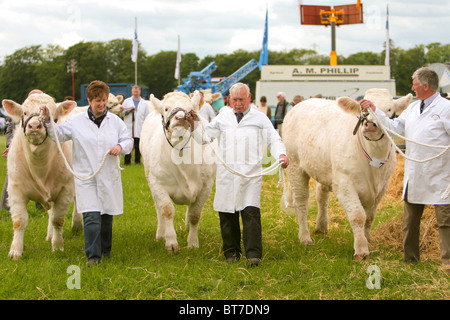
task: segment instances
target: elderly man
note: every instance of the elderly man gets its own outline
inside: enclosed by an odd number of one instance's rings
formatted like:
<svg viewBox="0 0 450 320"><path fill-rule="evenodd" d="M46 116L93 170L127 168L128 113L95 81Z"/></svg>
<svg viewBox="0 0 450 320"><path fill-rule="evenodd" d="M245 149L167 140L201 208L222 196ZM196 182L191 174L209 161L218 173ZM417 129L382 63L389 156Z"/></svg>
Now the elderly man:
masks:
<svg viewBox="0 0 450 320"><path fill-rule="evenodd" d="M222 109L218 116L203 128L197 125L197 115L192 110L187 118L191 123L191 128L195 129L192 134L195 140L200 143L210 143L211 139L218 138L219 144L219 156L233 169L247 176L261 173L263 156L262 145L266 144L274 157L283 161L282 166L287 167L289 163L285 148L280 137L267 117L255 108L250 108L251 97L249 87L241 83L236 83L230 90L230 108ZM262 256L262 239L260 205L260 199L262 183L262 177L246 178L230 173L224 165L219 161L216 176L216 190L214 202L214 207L219 213L224 255L229 263L239 260L242 252L240 245L241 236L240 231L239 212L242 216L243 230L243 243L247 259L252 266L258 265Z"/></svg>
<svg viewBox="0 0 450 320"><path fill-rule="evenodd" d="M425 204L434 205L439 229L441 258L444 265L450 266L450 198L442 199L441 195L450 183L450 173L449 169L450 153L448 152L443 155L426 163L420 163L406 160L405 164L404 185L403 248L405 261L419 261L419 240L420 222ZM436 72L428 68L419 68L413 75L412 89L416 94L418 101L413 102L400 116L394 120L389 119L369 101L363 99L360 104L365 112L370 107L387 127L408 138L425 144L446 146L450 145L450 101L442 98L438 92L439 78ZM423 146L406 141L406 155L414 159L426 159L438 155L443 150Z"/></svg>
<svg viewBox="0 0 450 320"><path fill-rule="evenodd" d="M142 128L142 125L149 112L148 104L145 100L141 98L141 90L139 86L136 85L132 87L132 96L124 100L122 105L125 110L125 114L124 121L127 126L127 128L134 140L135 164L139 164L141 156L139 148L140 133ZM124 162L125 166L131 164L131 159L132 153L130 152L129 154L125 155Z"/></svg>

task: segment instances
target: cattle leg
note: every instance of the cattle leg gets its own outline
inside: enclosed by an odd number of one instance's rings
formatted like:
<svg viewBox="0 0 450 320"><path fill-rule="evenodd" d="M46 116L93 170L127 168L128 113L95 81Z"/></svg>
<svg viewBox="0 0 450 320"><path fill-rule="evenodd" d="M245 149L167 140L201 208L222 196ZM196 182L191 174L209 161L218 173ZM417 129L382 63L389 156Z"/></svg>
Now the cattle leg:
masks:
<svg viewBox="0 0 450 320"><path fill-rule="evenodd" d="M318 205L318 215L316 221L316 232L326 234L328 229L328 209L329 199L331 192L330 188L319 183L317 183L316 192L316 197Z"/></svg>
<svg viewBox="0 0 450 320"><path fill-rule="evenodd" d="M355 253L354 256L355 260L362 260L368 258L369 256L368 242L365 233L366 217L366 213L360 202L358 195L356 191L353 187L349 186L342 187L338 190L333 186L337 198L347 214L353 231L354 237L354 249Z"/></svg>
<svg viewBox="0 0 450 320"><path fill-rule="evenodd" d="M294 204L293 204L297 215L299 226L299 232L298 237L301 242L307 244L312 244L313 242L310 236L307 220L308 210L309 188L309 183L310 177L304 172L300 170L294 169L288 170L288 175L291 186L293 192ZM289 165L288 169L291 167Z"/></svg>
<svg viewBox="0 0 450 320"><path fill-rule="evenodd" d="M366 214L365 231L365 235L368 242L370 243L371 238L370 237L371 228L375 217L377 206L375 206L366 210Z"/></svg>
<svg viewBox="0 0 450 320"><path fill-rule="evenodd" d="M49 211L49 231L47 237L47 241L51 240L52 246L52 251L59 250L64 251L63 231L63 227L65 219L65 212L67 211L62 211L63 214L60 213L62 212L57 210L59 206L55 203ZM51 238L48 237L51 235Z"/></svg>
<svg viewBox="0 0 450 320"><path fill-rule="evenodd" d="M201 215L201 209L196 208L195 205L187 206L185 222L186 223L186 227L189 231L187 240L188 246L188 248L199 248L198 232L198 228L199 222Z"/></svg>
<svg viewBox="0 0 450 320"><path fill-rule="evenodd" d="M22 257L23 251L23 245L24 233L28 223L28 214L27 210L26 203L19 204L11 201L10 197L10 208L11 216L13 224L14 236L13 234L13 239L8 256L14 260L18 260Z"/></svg>
<svg viewBox="0 0 450 320"><path fill-rule="evenodd" d="M158 214L158 222L157 239L165 239L165 246L167 250L176 253L179 251L179 245L178 245L176 232L174 226L174 219L175 209L172 203L173 202L169 202L160 207Z"/></svg>
<svg viewBox="0 0 450 320"><path fill-rule="evenodd" d="M71 227L73 231L79 231L83 230L83 223L82 214L78 213L77 209L76 208L76 200L75 198L74 205L74 206L72 214L72 222Z"/></svg>

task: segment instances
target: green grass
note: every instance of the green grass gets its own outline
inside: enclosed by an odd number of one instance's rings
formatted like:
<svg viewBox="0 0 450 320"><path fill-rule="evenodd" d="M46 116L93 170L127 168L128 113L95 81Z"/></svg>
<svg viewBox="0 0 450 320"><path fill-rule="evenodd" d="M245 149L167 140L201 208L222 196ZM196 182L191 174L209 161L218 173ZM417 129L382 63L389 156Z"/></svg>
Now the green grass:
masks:
<svg viewBox="0 0 450 320"><path fill-rule="evenodd" d="M264 177L262 204L263 245L264 251L261 265L250 269L244 259L235 264L228 265L223 257L218 215L212 208L213 195L207 202L200 222L199 233L200 249L187 249L187 232L184 225L185 208L177 205L175 225L181 250L178 254L167 253L163 242L155 240L157 221L153 203L142 165L131 165L122 173L124 189L125 214L114 218L112 257L95 267L87 268L85 262L83 233L73 233L70 228L71 210L64 226L65 252L52 252L50 243L45 241L47 218L46 214L35 209L32 202L29 206L30 218L24 241L24 254L21 260L13 261L7 256L13 233L11 220L8 212L0 210L0 299L50 300L73 299L88 299L103 300L107 299L154 300L190 299L201 300L272 300L337 299L341 300L392 299L449 299L449 275L439 271L440 261L429 259L417 264L405 264L402 260L402 252L394 250L390 246L371 245L371 261L359 262L353 261L353 236L349 224L336 200L332 196L330 210L330 227L327 236L312 234L315 244L308 246L300 244L297 237L298 227L296 217L281 210L279 200L283 191L277 188L278 175ZM366 287L367 269L373 263L381 269L381 289L370 290ZM396 215L402 210L401 203L393 203L379 211L375 226ZM80 270L80 289L69 289L67 268L72 265L78 266ZM6 172L6 159L0 158L0 185L2 187ZM310 228L313 232L316 211L315 203L311 201L310 218ZM0 149L4 146L4 137L0 136Z"/></svg>

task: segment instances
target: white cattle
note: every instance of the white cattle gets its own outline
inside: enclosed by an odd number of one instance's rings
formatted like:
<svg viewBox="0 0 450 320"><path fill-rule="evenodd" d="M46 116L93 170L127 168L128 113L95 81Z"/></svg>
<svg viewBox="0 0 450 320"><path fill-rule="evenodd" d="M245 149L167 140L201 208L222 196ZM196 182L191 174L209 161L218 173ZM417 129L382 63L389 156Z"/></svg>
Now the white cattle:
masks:
<svg viewBox="0 0 450 320"><path fill-rule="evenodd" d="M188 247L199 247L198 234L198 225L204 205L210 195L214 181L216 166L211 153L205 152L210 147L197 144L190 136L189 124L185 119L186 112L193 109L198 112L200 97L197 91L192 100L187 95L181 92L173 92L166 95L162 101L159 100L152 95L150 101L155 110L148 115L141 130L140 147L146 176L156 208L158 219L158 226L156 236L156 240L165 240L166 250L176 252L179 248L173 222L175 212L174 203L180 205L187 205L186 218L186 225L189 229L188 240ZM205 119L200 119L205 123Z"/></svg>
<svg viewBox="0 0 450 320"><path fill-rule="evenodd" d="M30 200L38 202L49 212L49 224L47 236L47 240L51 241L53 250L58 249L63 250L63 243L62 230L67 210L74 199L74 182L73 177L67 169L55 143L47 137L47 129L39 114L39 109L43 104L47 106L55 119L70 112L76 106L72 100L62 103L57 107L52 97L45 94L31 94L22 105L10 100L3 100L3 106L10 117L15 121L21 120L15 131L7 157L8 183L8 198L13 225L14 235L10 249L9 256L16 260L21 258L23 251L23 239L28 220L27 204ZM71 161L71 150L69 146L63 144L62 149L68 160Z"/></svg>
<svg viewBox="0 0 450 320"><path fill-rule="evenodd" d="M316 222L316 232L327 233L328 215L327 211L330 192L333 191L348 216L354 235L355 259L360 260L369 256L370 229L375 216L377 207L386 190L395 167L396 157L394 148L376 125L361 118L360 105L352 99L345 97L334 101L318 99L310 99L296 105L286 116L283 126L286 133L283 138L290 161L287 173L293 195L293 204L299 221L299 241L308 244L312 243L307 223L309 188L310 176L317 181L316 197L318 204L318 214ZM386 89L371 89L366 92L365 99L371 100L375 105L389 116L402 111L407 107L412 98L411 94L398 100L393 100L392 96Z"/></svg>

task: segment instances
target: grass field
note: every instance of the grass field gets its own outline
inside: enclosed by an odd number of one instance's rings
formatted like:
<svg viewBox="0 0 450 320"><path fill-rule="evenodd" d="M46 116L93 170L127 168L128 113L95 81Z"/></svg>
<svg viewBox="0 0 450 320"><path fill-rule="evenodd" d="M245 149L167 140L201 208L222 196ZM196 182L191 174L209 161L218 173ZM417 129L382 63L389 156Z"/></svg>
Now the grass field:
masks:
<svg viewBox="0 0 450 320"><path fill-rule="evenodd" d="M47 300L85 299L98 300L170 300L174 299L213 300L361 300L422 299L449 300L449 275L439 271L440 259L427 259L417 264L405 264L402 260L402 252L387 245L378 244L370 246L371 256L369 261L359 262L353 261L353 236L347 219L342 209L333 196L331 200L329 233L325 236L313 234L314 244L309 246L300 244L297 237L298 227L296 217L280 209L280 198L283 190L277 188L278 175L264 176L262 197L263 255L261 266L250 268L244 259L235 264L228 265L223 257L218 215L212 208L212 195L204 208L199 230L200 249L186 249L187 232L184 225L185 207L177 207L175 222L181 251L177 254L167 253L163 242L155 240L157 221L153 203L142 165L130 165L122 174L124 189L125 214L114 218L112 257L95 267L85 267L84 240L83 232L75 233L70 230L70 211L64 229L65 251L52 252L50 243L45 241L47 218L46 213L35 210L34 203L29 204L30 220L25 234L23 259L16 261L9 260L8 253L13 234L11 220L8 211L0 210L0 299ZM373 228L402 212L401 202L395 201L382 204ZM371 265L377 266L381 272L379 289L369 289L365 282L376 283L369 269ZM6 159L0 157L0 186L3 186L6 172ZM316 211L312 194L309 223L313 232ZM4 136L0 136L0 150L5 146Z"/></svg>

